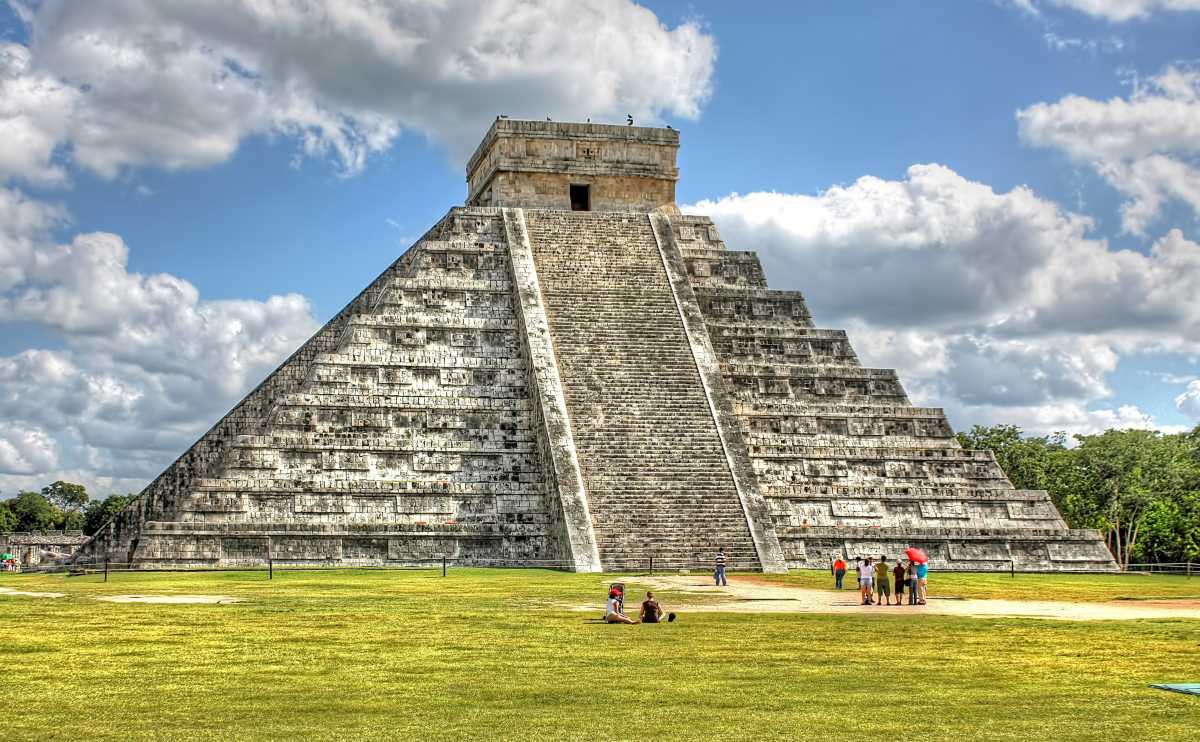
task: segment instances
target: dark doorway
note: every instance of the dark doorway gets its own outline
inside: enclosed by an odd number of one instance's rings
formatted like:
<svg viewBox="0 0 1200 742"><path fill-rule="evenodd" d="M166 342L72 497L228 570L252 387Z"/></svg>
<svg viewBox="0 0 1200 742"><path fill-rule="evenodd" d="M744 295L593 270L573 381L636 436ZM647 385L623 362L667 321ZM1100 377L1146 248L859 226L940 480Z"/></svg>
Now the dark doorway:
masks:
<svg viewBox="0 0 1200 742"><path fill-rule="evenodd" d="M576 211L590 211L590 185L577 185L573 184L569 186L570 196L571 210Z"/></svg>

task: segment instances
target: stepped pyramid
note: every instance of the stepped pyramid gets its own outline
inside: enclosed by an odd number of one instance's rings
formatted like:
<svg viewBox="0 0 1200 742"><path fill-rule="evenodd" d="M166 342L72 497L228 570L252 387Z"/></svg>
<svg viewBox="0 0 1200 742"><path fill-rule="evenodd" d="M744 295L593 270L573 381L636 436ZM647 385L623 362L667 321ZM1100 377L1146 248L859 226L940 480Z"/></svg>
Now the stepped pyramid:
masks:
<svg viewBox="0 0 1200 742"><path fill-rule="evenodd" d="M468 204L449 213L147 488L135 502L80 550L79 559L108 559L146 568L259 564L403 565L446 556L458 563L547 565L589 571L704 564L722 547L735 568L780 572L790 567L826 567L834 554L897 554L908 545L925 547L935 568L1052 570L1116 568L1095 530L1068 530L1045 492L1014 490L990 452L961 449L940 409L913 407L893 370L863 368L842 331L816 328L800 293L769 290L755 253L728 251L709 218L681 215L675 205L677 132L670 129L500 119L495 122L467 166Z"/></svg>

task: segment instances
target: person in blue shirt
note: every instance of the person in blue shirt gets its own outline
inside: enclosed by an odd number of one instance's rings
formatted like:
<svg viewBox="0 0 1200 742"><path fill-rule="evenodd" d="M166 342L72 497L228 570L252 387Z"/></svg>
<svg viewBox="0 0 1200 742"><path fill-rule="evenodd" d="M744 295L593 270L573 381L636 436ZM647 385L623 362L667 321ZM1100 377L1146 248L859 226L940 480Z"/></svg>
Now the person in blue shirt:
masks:
<svg viewBox="0 0 1200 742"><path fill-rule="evenodd" d="M918 588L918 604L926 604L927 576L928 567L927 563L919 563L917 566Z"/></svg>

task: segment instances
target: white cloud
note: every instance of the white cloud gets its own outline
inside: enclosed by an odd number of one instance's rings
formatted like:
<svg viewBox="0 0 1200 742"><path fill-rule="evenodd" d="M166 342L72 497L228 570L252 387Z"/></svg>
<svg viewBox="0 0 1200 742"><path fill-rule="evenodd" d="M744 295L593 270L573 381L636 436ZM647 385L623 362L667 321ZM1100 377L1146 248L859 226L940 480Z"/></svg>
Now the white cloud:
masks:
<svg viewBox="0 0 1200 742"><path fill-rule="evenodd" d="M201 167L228 160L244 138L259 135L295 136L305 156L334 155L347 173L359 170L371 154L386 149L401 130L410 129L449 146L455 158L464 159L495 115L613 120L628 112L647 122L666 114L695 118L710 94L716 43L694 22L668 29L649 11L628 0L500 0L483 4L466 0L256 2L225 0L48 0L27 13L31 46L8 44L0 62L0 120L12 135L0 138L0 173L44 180L62 179L52 155L64 151L78 164L109 178L130 166Z"/></svg>
<svg viewBox="0 0 1200 742"><path fill-rule="evenodd" d="M1047 47L1056 51L1069 52L1077 52L1115 54L1121 52L1125 47L1125 43L1120 37L1110 36L1102 38L1084 38L1065 36L1051 30L1043 33L1043 39Z"/></svg>
<svg viewBox="0 0 1200 742"><path fill-rule="evenodd" d="M1091 16L1115 22L1123 22L1128 20L1145 18L1155 12L1170 11L1180 12L1189 11L1200 11L1200 0L1047 0L1050 4L1075 10ZM1030 7L1031 0L1014 0L1020 6Z"/></svg>
<svg viewBox="0 0 1200 742"><path fill-rule="evenodd" d="M1040 16L1042 7L1056 7L1069 9L1112 22L1124 22L1136 19L1144 19L1157 12L1183 12L1200 10L1200 0L999 0L1033 16Z"/></svg>
<svg viewBox="0 0 1200 742"><path fill-rule="evenodd" d="M1200 379L1193 379L1188 385L1184 392L1175 398L1175 403L1179 410L1192 419L1200 423Z"/></svg>
<svg viewBox="0 0 1200 742"><path fill-rule="evenodd" d="M1200 70L1171 66L1162 73L1135 85L1129 97L1100 101L1076 95L1067 96L1054 103L1039 103L1017 112L1020 138L1031 145L1059 149L1076 162L1087 164L1128 199L1122 207L1124 229L1129 233L1143 235L1169 201L1179 201L1200 215L1200 81Z"/></svg>
<svg viewBox="0 0 1200 742"><path fill-rule="evenodd" d="M9 177L18 176L39 184L57 184L67 179L64 170L52 161L56 147L66 134L68 121L78 96L76 89L32 69L32 56L29 50L19 44L0 42L0 183Z"/></svg>
<svg viewBox="0 0 1200 742"><path fill-rule="evenodd" d="M76 235L69 244L56 244L48 232L62 223L62 210L31 201L15 190L0 189L0 321L25 321L56 332L66 344L59 350L28 350L0 360L0 492L40 485L57 478L71 478L97 488L139 489L317 328L309 303L300 295L273 296L264 301L238 300L206 301L189 282L168 274L144 275L128 271L128 249L119 236L102 232Z"/></svg>
<svg viewBox="0 0 1200 742"><path fill-rule="evenodd" d="M955 422L1013 422L1043 433L1063 428L1085 433L1107 424L1150 426L1154 422L1135 408L1098 409L1114 394L1106 380L1123 355L1149 350L1196 353L1200 341L1200 246L1173 229L1147 253L1111 249L1106 241L1090 236L1091 223L1022 187L1000 194L941 165L916 165L898 182L868 176L814 196L772 193L737 194L683 208L713 216L731 247L752 247L760 254L774 287L802 289L820 325L845 327L865 362L897 369L915 401L946 406Z"/></svg>
<svg viewBox="0 0 1200 742"><path fill-rule="evenodd" d="M29 474L54 468L57 462L57 445L53 438L39 430L20 427L6 422L0 424L0 476L7 474Z"/></svg>

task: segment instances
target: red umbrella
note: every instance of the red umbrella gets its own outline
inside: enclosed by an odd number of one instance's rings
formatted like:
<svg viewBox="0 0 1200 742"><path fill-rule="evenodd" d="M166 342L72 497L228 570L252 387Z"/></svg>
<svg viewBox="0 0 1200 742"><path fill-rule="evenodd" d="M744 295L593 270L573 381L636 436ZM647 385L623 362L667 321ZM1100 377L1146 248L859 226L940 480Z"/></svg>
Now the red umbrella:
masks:
<svg viewBox="0 0 1200 742"><path fill-rule="evenodd" d="M911 547L906 550L906 557L915 563L924 564L928 562L928 557L924 551L915 547Z"/></svg>

